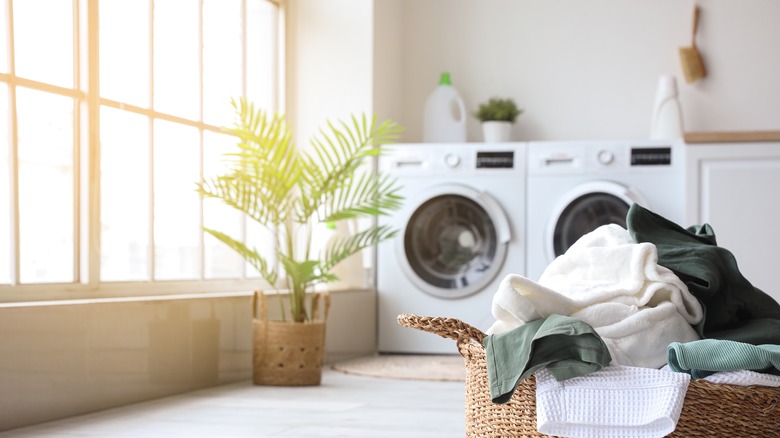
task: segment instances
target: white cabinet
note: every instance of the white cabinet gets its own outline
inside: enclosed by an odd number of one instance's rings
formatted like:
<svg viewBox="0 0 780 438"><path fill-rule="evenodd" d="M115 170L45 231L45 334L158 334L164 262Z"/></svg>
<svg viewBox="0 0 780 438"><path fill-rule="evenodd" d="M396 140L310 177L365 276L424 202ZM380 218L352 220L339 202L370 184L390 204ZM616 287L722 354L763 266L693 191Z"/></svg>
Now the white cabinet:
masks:
<svg viewBox="0 0 780 438"><path fill-rule="evenodd" d="M755 286L780 301L780 222L780 143L742 143L688 144L687 149L687 225L707 223L713 227L719 246L729 249L735 256L741 273Z"/></svg>

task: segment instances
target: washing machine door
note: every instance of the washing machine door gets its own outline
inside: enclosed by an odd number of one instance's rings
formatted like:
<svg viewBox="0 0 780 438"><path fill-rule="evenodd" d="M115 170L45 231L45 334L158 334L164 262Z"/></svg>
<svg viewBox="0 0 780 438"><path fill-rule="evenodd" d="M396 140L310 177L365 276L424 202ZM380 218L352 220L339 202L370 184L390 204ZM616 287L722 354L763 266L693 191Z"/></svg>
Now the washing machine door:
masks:
<svg viewBox="0 0 780 438"><path fill-rule="evenodd" d="M404 235L398 241L398 256L404 273L421 291L437 297L455 299L471 295L485 288L497 275L506 257L507 247L511 237L508 219L499 204L489 193L458 184L442 184L427 190L410 203L411 207L405 221Z"/></svg>
<svg viewBox="0 0 780 438"><path fill-rule="evenodd" d="M549 261L562 254L581 237L602 225L615 224L626 227L626 216L631 204L635 203L646 206L646 202L640 194L628 186L610 181L591 181L577 186L565 194L558 203L551 216L546 233L546 252Z"/></svg>

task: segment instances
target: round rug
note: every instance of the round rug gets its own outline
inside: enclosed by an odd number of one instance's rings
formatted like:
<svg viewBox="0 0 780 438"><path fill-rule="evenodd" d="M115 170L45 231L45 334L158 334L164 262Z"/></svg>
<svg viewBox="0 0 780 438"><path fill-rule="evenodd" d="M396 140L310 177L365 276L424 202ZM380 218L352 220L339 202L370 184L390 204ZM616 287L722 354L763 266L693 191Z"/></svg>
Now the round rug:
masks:
<svg viewBox="0 0 780 438"><path fill-rule="evenodd" d="M465 381L465 366L463 357L459 355L412 355L390 354L381 354L372 356L363 357L337 362L331 365L332 369L349 374L392 379L448 381Z"/></svg>

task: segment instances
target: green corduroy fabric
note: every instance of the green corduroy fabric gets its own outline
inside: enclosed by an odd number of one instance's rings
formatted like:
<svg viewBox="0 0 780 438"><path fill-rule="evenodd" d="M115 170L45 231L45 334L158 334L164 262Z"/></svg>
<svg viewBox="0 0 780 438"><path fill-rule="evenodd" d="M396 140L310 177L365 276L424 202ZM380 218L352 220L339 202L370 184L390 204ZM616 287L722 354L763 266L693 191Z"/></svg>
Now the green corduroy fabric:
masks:
<svg viewBox="0 0 780 438"><path fill-rule="evenodd" d="M689 373L695 379L706 377L716 372L729 371L749 370L780 375L780 345L771 344L755 345L725 340L706 339L697 341L682 343L674 342L668 346L669 366L673 371Z"/></svg>

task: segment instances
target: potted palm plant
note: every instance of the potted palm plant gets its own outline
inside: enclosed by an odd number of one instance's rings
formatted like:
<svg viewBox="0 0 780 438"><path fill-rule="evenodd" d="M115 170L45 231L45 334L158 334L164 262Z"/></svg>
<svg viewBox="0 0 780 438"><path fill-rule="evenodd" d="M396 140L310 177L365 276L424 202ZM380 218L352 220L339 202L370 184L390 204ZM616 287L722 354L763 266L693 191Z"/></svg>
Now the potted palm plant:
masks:
<svg viewBox="0 0 780 438"><path fill-rule="evenodd" d="M197 190L201 196L220 200L273 232L275 238L273 254L262 254L255 247L215 229L204 228L206 232L230 247L243 257L277 293L284 289L287 299L279 298L282 308L282 321L269 321L263 309L259 319L254 300L261 300L260 308L264 309L264 292L254 292L253 309L253 379L255 384L284 385L316 385L320 383L324 346L324 328L326 312L321 312L319 320L315 314L318 307L327 309L327 304L319 305L320 295L311 292L313 285L337 280L332 268L348 257L394 236L397 230L375 225L375 221L350 235L332 241L316 255L312 247L312 228L319 223L328 223L384 215L401 207L400 187L394 178L367 170L365 164L382 152L381 146L396 140L402 128L391 121L376 123L376 118L353 117L348 121L329 122L311 141L311 148L305 151L295 148L290 127L282 115L269 113L259 109L245 99L232 100L237 120L228 131L238 139L236 150L225 154L225 173L198 183Z"/></svg>
<svg viewBox="0 0 780 438"><path fill-rule="evenodd" d="M510 136L511 126L523 111L516 106L515 102L511 99L492 98L480 105L474 116L482 122L484 141L487 143L510 141Z"/></svg>

